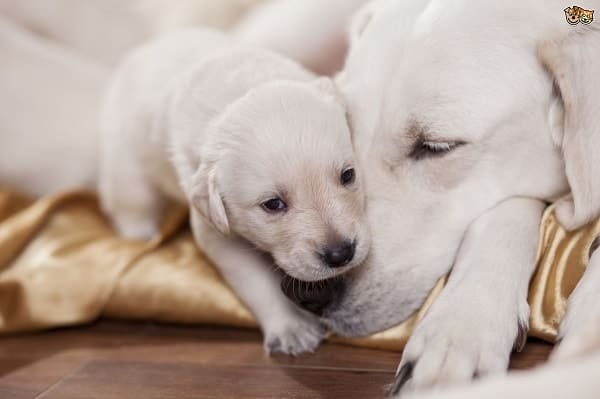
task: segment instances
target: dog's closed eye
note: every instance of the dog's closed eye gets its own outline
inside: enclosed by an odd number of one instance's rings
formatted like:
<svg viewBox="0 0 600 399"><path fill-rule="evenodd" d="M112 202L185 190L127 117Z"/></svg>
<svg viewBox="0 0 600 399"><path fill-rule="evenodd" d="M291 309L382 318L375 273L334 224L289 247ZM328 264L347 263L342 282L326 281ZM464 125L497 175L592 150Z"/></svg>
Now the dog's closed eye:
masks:
<svg viewBox="0 0 600 399"><path fill-rule="evenodd" d="M466 144L464 141L443 141L431 140L420 138L414 142L414 144L409 154L409 157L414 160L419 160L427 158L441 157L451 152L455 149Z"/></svg>

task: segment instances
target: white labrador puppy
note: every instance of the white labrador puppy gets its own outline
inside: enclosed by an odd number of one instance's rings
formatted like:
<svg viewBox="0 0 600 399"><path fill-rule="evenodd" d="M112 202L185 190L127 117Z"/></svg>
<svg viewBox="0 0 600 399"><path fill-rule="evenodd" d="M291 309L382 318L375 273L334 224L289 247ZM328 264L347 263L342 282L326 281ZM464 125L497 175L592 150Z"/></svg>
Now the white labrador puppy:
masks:
<svg viewBox="0 0 600 399"><path fill-rule="evenodd" d="M290 275L303 280L320 280L338 275L363 262L369 250L370 237L364 215L364 194L354 170L355 161L345 111L330 80L318 79L295 63L268 51L238 46L220 33L199 29L178 32L161 37L135 50L124 62L114 76L106 100L102 118L103 136L99 185L102 205L120 232L130 238L147 239L156 234L165 204L169 199L191 204L191 222L196 241L217 266L227 281L255 315L264 332L266 350L295 354L315 349L325 332L316 317L295 307L280 291L280 276L266 252Z"/></svg>
<svg viewBox="0 0 600 399"><path fill-rule="evenodd" d="M539 224L544 204L572 191L572 199L558 207L558 217L564 225L572 229L600 215L600 78L600 28L598 23L570 25L563 10L570 4L556 0L516 1L377 0L367 5L353 22L350 53L338 83L348 102L355 145L369 198L367 206L374 240L367 264L348 273L342 283L309 285L289 297L306 304L315 296L324 322L345 335L365 335L401 322L418 309L438 279L453 267L447 286L416 329L403 354L397 387L407 390L446 384L506 369L512 347L522 345L528 321L527 289L536 254ZM571 300L561 332L565 342L600 317L600 284L595 276L598 266L593 261ZM600 10L600 1L581 0L579 7Z"/></svg>

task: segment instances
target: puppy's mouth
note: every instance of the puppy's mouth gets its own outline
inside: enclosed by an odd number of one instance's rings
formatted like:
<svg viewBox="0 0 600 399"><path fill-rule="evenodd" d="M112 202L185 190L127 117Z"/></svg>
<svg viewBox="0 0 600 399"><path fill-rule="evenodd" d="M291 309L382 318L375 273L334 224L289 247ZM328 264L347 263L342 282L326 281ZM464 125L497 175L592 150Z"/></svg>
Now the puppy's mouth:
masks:
<svg viewBox="0 0 600 399"><path fill-rule="evenodd" d="M343 277L339 276L323 280L313 281L303 281L285 274L281 282L281 288L283 293L293 302L299 307L312 313L318 316L322 316L325 310L330 307L343 295L344 287Z"/></svg>
<svg viewBox="0 0 600 399"><path fill-rule="evenodd" d="M288 264L287 268L280 267L288 278L296 280L301 283L313 283L317 284L331 279L340 278L344 275L365 263L368 256L368 251L361 250L361 252L356 254L353 259L336 267L332 267L324 263L322 259L318 256L311 258L308 262L290 267L291 262L282 262L278 264Z"/></svg>

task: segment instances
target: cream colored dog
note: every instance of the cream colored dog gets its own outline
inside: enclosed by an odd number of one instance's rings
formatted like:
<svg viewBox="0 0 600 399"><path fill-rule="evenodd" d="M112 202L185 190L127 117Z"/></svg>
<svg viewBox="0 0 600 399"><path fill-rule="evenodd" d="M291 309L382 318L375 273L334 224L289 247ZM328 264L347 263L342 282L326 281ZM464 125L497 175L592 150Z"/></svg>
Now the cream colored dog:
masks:
<svg viewBox="0 0 600 399"><path fill-rule="evenodd" d="M562 224L571 229L600 216L600 54L600 25L571 25L564 20L565 2L555 1L378 0L367 5L354 19L350 52L338 82L348 104L355 147L368 195L367 208L374 239L368 262L328 288L325 283L291 296L299 302L310 303L313 296L326 323L345 335L365 335L399 323L419 308L438 279L453 268L446 287L416 328L403 354L397 387L407 391L469 380L475 376L506 370L512 348L522 345L528 322L527 290L536 255L539 225L545 201L553 201L570 192L573 196L562 201L556 212ZM560 333L564 341L585 341L578 335L600 318L600 282L597 277L600 262L592 260L585 275L572 296ZM579 5L588 9L600 9L599 1L583 1Z"/></svg>
<svg viewBox="0 0 600 399"><path fill-rule="evenodd" d="M574 339L563 342L554 352L548 362L531 370L513 372L506 374L495 375L489 378L480 379L472 384L454 386L444 390L438 389L432 389L425 392L419 391L408 394L402 397L414 399L503 399L507 398L516 399L529 399L533 398L556 399L570 398L585 399L597 399L600 388L600 379L598 379L598 370L600 370L600 318L596 318L579 330ZM595 289L600 285L600 257L594 267L596 278L585 278L584 284L592 283ZM586 305L597 306L597 303L587 303ZM578 288L580 294L585 291Z"/></svg>
<svg viewBox="0 0 600 399"><path fill-rule="evenodd" d="M364 261L369 249L370 239L364 216L364 194L354 170L355 161L344 108L338 100L332 82L324 78L318 79L295 63L268 51L238 46L221 34L205 30L188 30L161 37L137 49L124 62L114 76L108 92L102 117L103 137L99 185L102 205L120 232L130 238L147 239L157 233L162 211L168 199L191 204L191 224L197 243L215 263L227 281L254 313L265 334L265 345L268 350L294 354L315 349L325 332L317 318L295 307L280 291L280 275L274 269L276 264L294 277L305 280L319 280L343 273Z"/></svg>

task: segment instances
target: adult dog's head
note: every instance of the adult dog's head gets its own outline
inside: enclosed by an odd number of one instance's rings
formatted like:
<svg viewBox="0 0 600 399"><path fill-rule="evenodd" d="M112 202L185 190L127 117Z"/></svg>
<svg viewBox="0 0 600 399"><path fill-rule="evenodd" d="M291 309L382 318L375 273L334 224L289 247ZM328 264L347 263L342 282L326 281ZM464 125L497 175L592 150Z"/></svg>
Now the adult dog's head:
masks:
<svg viewBox="0 0 600 399"><path fill-rule="evenodd" d="M562 1L516 1L379 0L371 3L357 15L351 34L351 50L338 83L347 100L352 119L354 142L366 185L373 243L367 263L331 285L327 302L318 288L305 291L304 302L318 296L324 320L339 332L349 335L367 334L398 323L418 309L437 280L450 269L466 229L476 218L508 197L523 196L552 200L572 190L572 199L561 204L557 214L565 226L573 228L597 216L600 205L600 161L593 159L600 149L600 26L567 25ZM595 9L591 1L580 5Z"/></svg>

